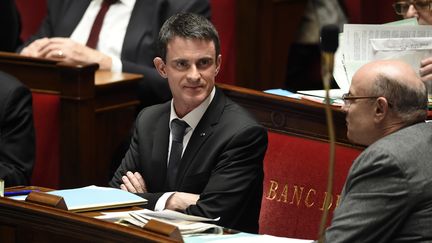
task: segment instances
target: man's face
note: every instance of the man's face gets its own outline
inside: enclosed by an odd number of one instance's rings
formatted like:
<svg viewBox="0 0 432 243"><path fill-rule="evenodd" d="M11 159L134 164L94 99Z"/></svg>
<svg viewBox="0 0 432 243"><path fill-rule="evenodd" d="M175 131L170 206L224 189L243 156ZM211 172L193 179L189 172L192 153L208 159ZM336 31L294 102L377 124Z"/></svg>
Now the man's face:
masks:
<svg viewBox="0 0 432 243"><path fill-rule="evenodd" d="M365 145L369 145L375 141L375 134L376 132L374 120L374 103L375 99L371 98L372 99L357 99L349 100L349 104L343 106L343 110L346 114L347 136L349 140L357 144ZM367 91L364 86L366 82L358 79L358 77L354 76L350 87L349 96L368 96Z"/></svg>
<svg viewBox="0 0 432 243"><path fill-rule="evenodd" d="M166 62L164 63L161 59L155 60L155 64L161 75L168 79L169 85L173 96L175 109L179 116L183 116L201 104L206 99L213 89L216 75L219 69L221 60L221 56L216 57L215 44L211 41L176 37L168 43L167 47Z"/></svg>
<svg viewBox="0 0 432 243"><path fill-rule="evenodd" d="M432 19L431 4L432 4L431 0L399 0L395 2L404 4L406 13L402 15L405 18L411 18L416 17L418 21L419 24L424 25L432 25Z"/></svg>

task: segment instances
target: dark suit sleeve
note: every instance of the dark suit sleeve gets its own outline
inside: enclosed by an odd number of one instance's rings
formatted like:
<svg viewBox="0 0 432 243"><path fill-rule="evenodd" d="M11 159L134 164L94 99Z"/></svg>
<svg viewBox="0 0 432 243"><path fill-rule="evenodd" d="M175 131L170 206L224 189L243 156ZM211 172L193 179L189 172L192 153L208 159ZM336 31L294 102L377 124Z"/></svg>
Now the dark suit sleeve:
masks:
<svg viewBox="0 0 432 243"><path fill-rule="evenodd" d="M0 138L0 177L5 180L6 186L23 185L29 184L34 162L35 150L35 142L32 109L32 101L30 92L25 86L20 86L7 94L5 98L1 98L3 104L0 104L3 113L1 117Z"/></svg>
<svg viewBox="0 0 432 243"><path fill-rule="evenodd" d="M240 128L238 133L233 136L218 158L218 161L210 176L210 178L202 193L196 205L192 205L186 209L186 213L194 215L198 215L212 218L221 217L217 223L226 227L232 227L244 231L253 232L259 230L256 228L238 228L241 221L245 221L256 222L259 215L259 211L262 193L263 167L263 160L267 146L267 132L263 127L256 125Z"/></svg>

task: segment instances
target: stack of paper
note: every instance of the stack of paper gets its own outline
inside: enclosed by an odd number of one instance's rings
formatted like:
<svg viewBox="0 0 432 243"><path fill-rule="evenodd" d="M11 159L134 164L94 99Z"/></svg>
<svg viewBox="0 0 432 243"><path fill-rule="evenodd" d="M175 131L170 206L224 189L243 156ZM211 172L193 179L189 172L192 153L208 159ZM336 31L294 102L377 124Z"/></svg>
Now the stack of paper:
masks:
<svg viewBox="0 0 432 243"><path fill-rule="evenodd" d="M430 26L418 25L416 19L415 18L394 22L384 25L345 24L339 39L339 47L335 56L335 60L334 77L338 85L344 92L348 91L352 77L357 70L363 65L373 60L384 59L397 59L402 60L413 66L414 70L419 70L421 60L428 56L432 56L432 29Z"/></svg>
<svg viewBox="0 0 432 243"><path fill-rule="evenodd" d="M206 222L214 222L219 220L219 218L213 219L189 215L174 211L170 210L156 211L146 209L142 209L144 210L139 210L123 212L113 212L105 213L101 216L97 216L96 218L106 220L113 222L122 223L126 222L142 228L148 221L152 219L160 221L178 227L182 235L193 235L205 233L216 234L223 234L223 228L219 226L209 223L203 223Z"/></svg>

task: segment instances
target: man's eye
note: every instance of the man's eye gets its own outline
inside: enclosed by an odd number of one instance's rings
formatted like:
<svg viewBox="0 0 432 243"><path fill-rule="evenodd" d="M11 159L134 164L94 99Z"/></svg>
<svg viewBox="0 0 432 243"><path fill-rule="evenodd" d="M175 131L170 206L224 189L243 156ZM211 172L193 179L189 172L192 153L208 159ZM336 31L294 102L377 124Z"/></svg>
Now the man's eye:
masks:
<svg viewBox="0 0 432 243"><path fill-rule="evenodd" d="M210 66L212 64L212 60L210 59L202 59L198 62L198 66L201 68Z"/></svg>
<svg viewBox="0 0 432 243"><path fill-rule="evenodd" d="M176 67L180 69L186 69L188 67L188 63L183 61L178 61L180 62L176 62Z"/></svg>

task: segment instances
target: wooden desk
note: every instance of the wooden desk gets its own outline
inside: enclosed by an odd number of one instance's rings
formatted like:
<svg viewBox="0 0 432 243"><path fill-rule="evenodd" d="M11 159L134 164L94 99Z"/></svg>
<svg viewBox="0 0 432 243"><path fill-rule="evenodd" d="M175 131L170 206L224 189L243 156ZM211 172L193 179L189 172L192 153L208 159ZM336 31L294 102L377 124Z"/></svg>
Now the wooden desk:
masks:
<svg viewBox="0 0 432 243"><path fill-rule="evenodd" d="M45 175L49 176L58 176L58 188L70 188L93 184L100 185L106 185L110 178L109 174L112 157L119 144L127 138L135 118L136 107L139 103L135 90L138 82L142 76L135 74L114 74L110 72L97 71L98 65L94 64L66 63L54 60L30 58L11 53L0 52L0 70L7 72L16 77L29 87L33 92L45 94L52 94L60 97L59 132L59 145L53 144L51 149L59 148L59 170L58 175Z"/></svg>
<svg viewBox="0 0 432 243"><path fill-rule="evenodd" d="M17 201L6 198L0 198L0 238L2 243L21 243L44 242L60 242L64 243L73 242L84 242L88 243L93 242L183 242L181 237L169 237L143 229L133 227L129 227L92 218L89 213L74 213L58 209L25 202Z"/></svg>
<svg viewBox="0 0 432 243"><path fill-rule="evenodd" d="M274 131L290 134L298 136L328 141L327 123L325 113L325 108L324 104L320 104L312 101L295 99L266 93L260 91L224 84L217 84L223 90L226 95L252 113L261 124L267 128ZM346 136L346 128L345 115L340 108L335 106L332 109L333 118L335 126L336 141L341 144L352 145L348 140Z"/></svg>

